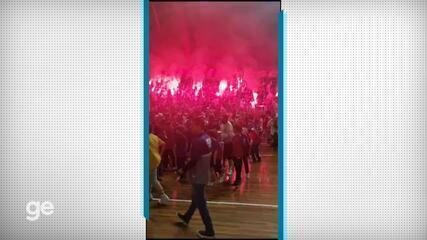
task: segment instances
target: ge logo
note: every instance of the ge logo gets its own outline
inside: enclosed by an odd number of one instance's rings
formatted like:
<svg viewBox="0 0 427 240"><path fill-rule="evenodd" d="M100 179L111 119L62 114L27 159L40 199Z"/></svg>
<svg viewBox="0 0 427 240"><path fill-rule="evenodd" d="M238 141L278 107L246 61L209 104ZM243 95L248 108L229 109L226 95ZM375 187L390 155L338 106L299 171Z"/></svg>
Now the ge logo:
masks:
<svg viewBox="0 0 427 240"><path fill-rule="evenodd" d="M53 214L54 207L52 203L48 201L41 203L38 201L29 201L26 206L26 210L27 214L26 219L30 221L33 221L38 220L41 214L45 215L49 215Z"/></svg>

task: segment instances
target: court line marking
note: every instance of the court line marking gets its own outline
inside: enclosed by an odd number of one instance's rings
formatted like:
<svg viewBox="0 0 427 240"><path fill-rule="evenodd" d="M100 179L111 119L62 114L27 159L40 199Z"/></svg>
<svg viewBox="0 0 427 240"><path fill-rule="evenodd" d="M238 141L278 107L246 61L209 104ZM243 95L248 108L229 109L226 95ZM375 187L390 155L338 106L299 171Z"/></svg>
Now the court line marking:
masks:
<svg viewBox="0 0 427 240"><path fill-rule="evenodd" d="M274 208L278 208L278 205L264 204L248 203L234 202L230 202L212 201L207 201L208 204L228 205L243 206L263 207ZM170 202L182 202L191 203L191 200L179 199L169 199ZM159 201L161 199L157 198L153 198L153 200Z"/></svg>

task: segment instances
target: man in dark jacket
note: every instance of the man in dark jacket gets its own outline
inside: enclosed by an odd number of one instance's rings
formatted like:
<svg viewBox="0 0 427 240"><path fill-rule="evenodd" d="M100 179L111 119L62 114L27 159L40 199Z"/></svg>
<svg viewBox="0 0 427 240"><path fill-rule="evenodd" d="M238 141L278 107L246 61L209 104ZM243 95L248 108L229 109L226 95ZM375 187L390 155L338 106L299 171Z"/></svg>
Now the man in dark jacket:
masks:
<svg viewBox="0 0 427 240"><path fill-rule="evenodd" d="M188 179L192 185L192 202L185 214L177 213L178 218L185 224L187 225L191 219L196 209L198 209L205 227L205 231L199 231L198 236L202 238L213 238L215 235L212 223L207 206L205 195L205 186L209 182L211 154L212 154L212 141L208 134L204 131L204 120L201 116L193 120L191 126L192 133L194 137L192 141L190 154L191 158L190 161L186 167Z"/></svg>

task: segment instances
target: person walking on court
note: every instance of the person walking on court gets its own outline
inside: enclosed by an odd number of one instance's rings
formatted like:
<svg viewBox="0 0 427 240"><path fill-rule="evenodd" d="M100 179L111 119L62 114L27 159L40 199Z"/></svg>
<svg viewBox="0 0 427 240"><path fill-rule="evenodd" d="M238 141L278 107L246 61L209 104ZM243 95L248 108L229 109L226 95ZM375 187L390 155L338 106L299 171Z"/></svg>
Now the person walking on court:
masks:
<svg viewBox="0 0 427 240"><path fill-rule="evenodd" d="M236 177L234 183L231 185L235 186L239 186L241 183L241 173L244 155L244 137L242 133L242 129L240 125L236 125L234 131L235 129L235 133L232 139L232 149L233 149L232 153L234 164L236 171Z"/></svg>
<svg viewBox="0 0 427 240"><path fill-rule="evenodd" d="M198 209L205 227L205 230L198 231L197 235L201 238L214 238L215 234L212 222L207 205L205 197L205 186L208 184L210 176L210 166L212 150L212 141L208 134L204 131L204 119L201 117L197 117L192 121L191 128L194 137L192 141L192 145L190 154L191 158L187 166L187 175L188 179L192 185L192 197L191 204L185 214L177 213L177 216L183 224L188 225L196 209Z"/></svg>

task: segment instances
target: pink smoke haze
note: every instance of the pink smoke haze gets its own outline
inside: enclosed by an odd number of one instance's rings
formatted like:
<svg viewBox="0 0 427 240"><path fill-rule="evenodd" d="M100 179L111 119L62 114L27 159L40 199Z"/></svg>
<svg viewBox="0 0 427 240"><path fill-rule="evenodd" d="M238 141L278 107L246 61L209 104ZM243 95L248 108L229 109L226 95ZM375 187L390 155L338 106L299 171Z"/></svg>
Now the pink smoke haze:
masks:
<svg viewBox="0 0 427 240"><path fill-rule="evenodd" d="M220 95L228 86L231 91L239 88L243 80L251 90L257 90L263 77L277 77L277 15L280 7L278 2L166 2L150 2L150 85L153 93L163 81L171 81L171 83L164 83L173 95L184 78L190 81L197 96L205 82L214 82L218 88ZM222 91L223 85L219 85L221 81L225 81L225 87Z"/></svg>

